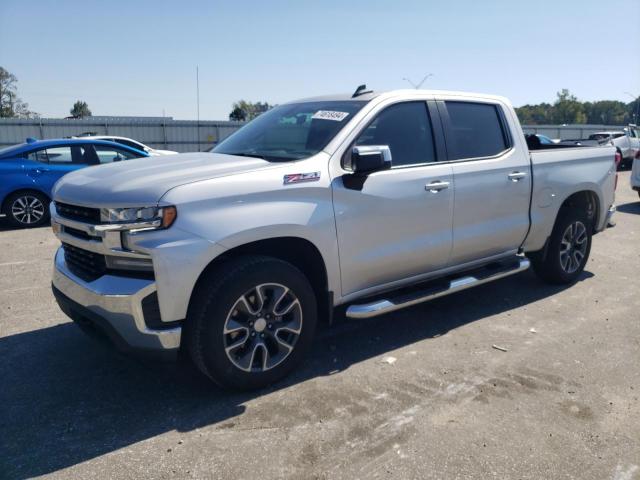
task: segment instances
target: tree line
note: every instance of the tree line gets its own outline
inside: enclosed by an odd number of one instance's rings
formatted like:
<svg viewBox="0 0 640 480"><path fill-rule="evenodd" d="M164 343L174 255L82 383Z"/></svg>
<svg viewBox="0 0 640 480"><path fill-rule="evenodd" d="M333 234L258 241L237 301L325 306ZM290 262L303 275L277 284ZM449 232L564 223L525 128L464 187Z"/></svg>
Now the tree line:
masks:
<svg viewBox="0 0 640 480"><path fill-rule="evenodd" d="M525 105L515 109L521 123L527 125L556 124L590 124L623 125L631 123L637 124L639 120L640 97L629 103L615 100L606 100L591 102L581 102L566 89L562 89L557 95L556 101L552 104L544 103L533 105Z"/></svg>

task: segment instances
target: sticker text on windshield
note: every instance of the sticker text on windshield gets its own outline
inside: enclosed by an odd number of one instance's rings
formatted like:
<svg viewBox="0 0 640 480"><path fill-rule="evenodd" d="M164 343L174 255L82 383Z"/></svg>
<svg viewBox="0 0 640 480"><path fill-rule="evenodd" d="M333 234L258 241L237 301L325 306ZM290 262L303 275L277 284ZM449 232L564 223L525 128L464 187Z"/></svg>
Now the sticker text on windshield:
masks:
<svg viewBox="0 0 640 480"><path fill-rule="evenodd" d="M312 117L312 119L339 121L340 122L344 120L349 114L348 112L333 111L319 110Z"/></svg>

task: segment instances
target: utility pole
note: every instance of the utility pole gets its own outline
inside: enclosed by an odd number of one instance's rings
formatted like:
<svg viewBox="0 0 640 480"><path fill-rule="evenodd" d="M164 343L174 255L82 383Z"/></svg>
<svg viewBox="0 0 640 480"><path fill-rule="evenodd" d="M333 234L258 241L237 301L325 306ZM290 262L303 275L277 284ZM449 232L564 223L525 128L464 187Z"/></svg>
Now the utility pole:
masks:
<svg viewBox="0 0 640 480"><path fill-rule="evenodd" d="M200 150L200 114L199 91L199 68L200 67L196 66L196 83L197 105L197 137L198 153Z"/></svg>
<svg viewBox="0 0 640 480"><path fill-rule="evenodd" d="M633 98L636 103L636 111L634 115L634 122L637 126L639 120L640 112L640 96L635 95L627 91L623 92Z"/></svg>
<svg viewBox="0 0 640 480"><path fill-rule="evenodd" d="M425 75L423 79L418 83L417 84L412 81L408 78L403 78L403 80L408 82L410 84L416 89L418 89L423 85L426 80L434 75L435 74L429 73Z"/></svg>

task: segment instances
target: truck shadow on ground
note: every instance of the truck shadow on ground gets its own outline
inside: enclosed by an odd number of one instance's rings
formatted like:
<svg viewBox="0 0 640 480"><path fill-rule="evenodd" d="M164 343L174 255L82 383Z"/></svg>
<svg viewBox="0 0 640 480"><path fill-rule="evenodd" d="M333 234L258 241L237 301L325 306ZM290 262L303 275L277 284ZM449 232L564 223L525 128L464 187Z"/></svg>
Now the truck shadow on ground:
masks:
<svg viewBox="0 0 640 480"><path fill-rule="evenodd" d="M635 214L640 215L640 201L635 201L637 202L632 202L624 204L617 206L617 211L622 213Z"/></svg>
<svg viewBox="0 0 640 480"><path fill-rule="evenodd" d="M6 218L0 217L0 232L9 231L16 231L23 230L27 231L32 229L36 229L43 228L49 229L52 227L48 224L39 227L35 227L27 228L23 227L15 226L9 223Z"/></svg>
<svg viewBox="0 0 640 480"><path fill-rule="evenodd" d="M265 390L241 394L221 391L191 368L151 363L124 356L85 336L74 324L67 323L0 339L0 375L2 379L0 425L3 435L0 444L0 468L3 478L27 478L54 472L106 454L170 431L189 432L201 427L224 428L223 423L243 414L247 401L314 378L345 370L350 366L397 348L440 336L460 326L526 305L555 294L566 288L542 284L530 271L509 279L505 279L382 317L365 321L342 321L320 333L308 361L286 380ZM581 281L594 275L584 271Z"/></svg>

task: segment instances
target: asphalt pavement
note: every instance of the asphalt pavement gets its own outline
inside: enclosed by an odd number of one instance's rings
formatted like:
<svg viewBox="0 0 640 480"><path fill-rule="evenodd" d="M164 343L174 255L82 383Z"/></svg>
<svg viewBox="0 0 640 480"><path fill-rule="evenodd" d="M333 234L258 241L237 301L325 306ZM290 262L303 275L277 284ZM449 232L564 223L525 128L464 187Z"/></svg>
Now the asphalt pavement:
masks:
<svg viewBox="0 0 640 480"><path fill-rule="evenodd" d="M529 272L368 321L342 321L321 333L307 362L290 379L263 391L241 394L221 391L185 364L162 364L125 356L85 335L60 312L50 291L52 256L59 243L48 229L0 230L0 478L164 479L373 478L414 479L439 478L568 479L640 480L640 198L629 188L629 172L622 172L618 183L616 226L594 237L591 258L579 282L569 287L547 286Z"/></svg>

